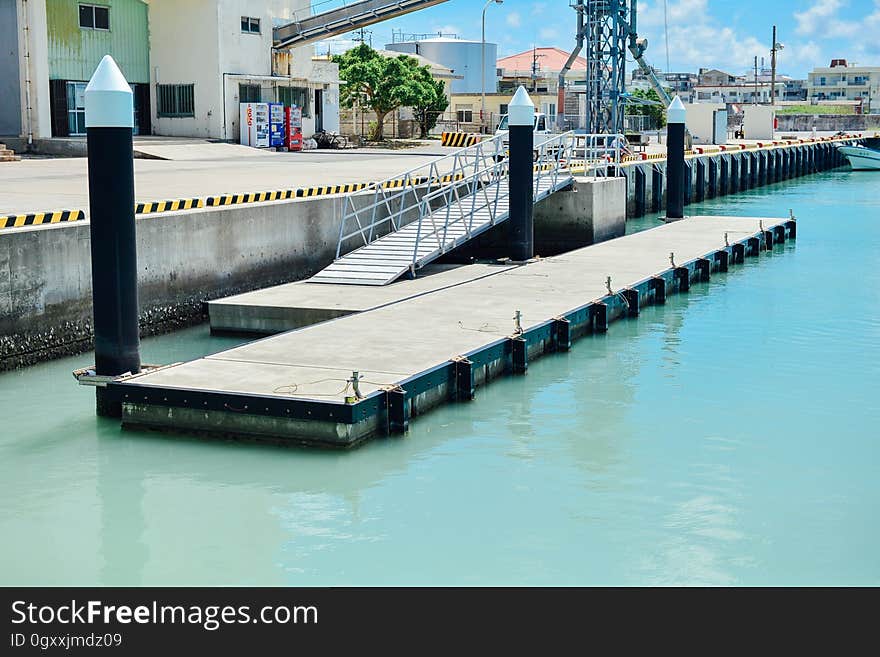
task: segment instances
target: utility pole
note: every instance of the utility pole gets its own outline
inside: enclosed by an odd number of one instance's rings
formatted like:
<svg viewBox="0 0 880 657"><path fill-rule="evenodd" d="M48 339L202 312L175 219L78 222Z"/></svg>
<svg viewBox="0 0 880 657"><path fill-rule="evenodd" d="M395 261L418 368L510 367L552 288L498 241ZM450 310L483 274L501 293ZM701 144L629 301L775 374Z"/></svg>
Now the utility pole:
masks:
<svg viewBox="0 0 880 657"><path fill-rule="evenodd" d="M533 46L533 60L531 68L532 79L533 83L533 93L537 93L537 82L538 78L539 66L538 62L539 56L537 52L536 46Z"/></svg>
<svg viewBox="0 0 880 657"><path fill-rule="evenodd" d="M758 59L757 54L754 58L754 76L755 74L754 83L754 95L753 102L756 106L758 103Z"/></svg>
<svg viewBox="0 0 880 657"><path fill-rule="evenodd" d="M776 56L777 50L781 49L781 45L777 41L777 29L774 24L772 31L771 65L771 77L770 100L770 105L775 105L775 99L776 61Z"/></svg>

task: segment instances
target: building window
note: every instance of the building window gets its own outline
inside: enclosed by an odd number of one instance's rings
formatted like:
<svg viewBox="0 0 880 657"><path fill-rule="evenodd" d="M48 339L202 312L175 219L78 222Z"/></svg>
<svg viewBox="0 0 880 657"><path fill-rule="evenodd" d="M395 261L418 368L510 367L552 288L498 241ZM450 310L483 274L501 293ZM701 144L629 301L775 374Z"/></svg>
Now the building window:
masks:
<svg viewBox="0 0 880 657"><path fill-rule="evenodd" d="M67 82L67 103L68 125L68 135L73 136L86 135L84 96L86 82Z"/></svg>
<svg viewBox="0 0 880 657"><path fill-rule="evenodd" d="M277 102L281 103L286 107L297 107L301 108L303 117L310 117L309 89L301 87L277 87Z"/></svg>
<svg viewBox="0 0 880 657"><path fill-rule="evenodd" d="M259 85L245 84L239 84L239 103L256 103L261 102L261 88Z"/></svg>
<svg viewBox="0 0 880 657"><path fill-rule="evenodd" d="M79 26L85 29L106 30L110 30L109 19L109 7L103 6L89 5L79 4Z"/></svg>
<svg viewBox="0 0 880 657"><path fill-rule="evenodd" d="M175 118L194 117L194 84L158 84L157 89L157 117L162 118Z"/></svg>
<svg viewBox="0 0 880 657"><path fill-rule="evenodd" d="M457 121L467 123L473 122L473 109L472 105L469 104L465 105L456 105L456 111Z"/></svg>
<svg viewBox="0 0 880 657"><path fill-rule="evenodd" d="M242 33L260 34L260 18L241 16L241 29Z"/></svg>

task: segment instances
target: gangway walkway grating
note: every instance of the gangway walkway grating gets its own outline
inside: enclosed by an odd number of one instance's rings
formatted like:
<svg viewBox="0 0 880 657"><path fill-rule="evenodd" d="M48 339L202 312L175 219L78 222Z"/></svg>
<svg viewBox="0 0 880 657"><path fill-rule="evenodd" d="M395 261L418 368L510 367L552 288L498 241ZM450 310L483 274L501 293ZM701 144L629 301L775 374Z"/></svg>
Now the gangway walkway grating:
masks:
<svg viewBox="0 0 880 657"><path fill-rule="evenodd" d="M372 200L352 195L347 197L341 221L336 261L308 280L315 283L386 285L406 274L415 275L417 270L509 218L509 161L500 135L403 174L404 185L399 188L390 188L382 182L374 183ZM578 135L566 133L551 138L536 146L533 183L535 203L573 184L572 163L584 161L583 170L600 175L619 172L619 153L608 146L617 135ZM362 245L343 255L345 248L353 242Z"/></svg>

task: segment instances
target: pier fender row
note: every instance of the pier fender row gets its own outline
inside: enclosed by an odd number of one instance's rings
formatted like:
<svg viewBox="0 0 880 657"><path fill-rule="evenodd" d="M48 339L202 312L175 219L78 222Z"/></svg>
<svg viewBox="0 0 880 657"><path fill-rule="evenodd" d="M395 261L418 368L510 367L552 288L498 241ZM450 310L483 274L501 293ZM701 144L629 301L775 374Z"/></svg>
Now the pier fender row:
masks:
<svg viewBox="0 0 880 657"><path fill-rule="evenodd" d="M403 435L409 430L410 411L410 405L408 400L406 391L400 386L389 387L385 391L385 400L387 420L387 435Z"/></svg>
<svg viewBox="0 0 880 657"><path fill-rule="evenodd" d="M665 304L666 300L667 292L666 286L667 282L665 278L661 276L650 278L649 284L649 288L653 294L653 303L659 305Z"/></svg>
<svg viewBox="0 0 880 657"><path fill-rule="evenodd" d="M462 356L452 359L454 375L454 380L453 393L452 397L453 401L472 401L475 396L475 370L473 361Z"/></svg>
<svg viewBox="0 0 880 657"><path fill-rule="evenodd" d="M565 352L570 350L572 342L571 329L571 321L563 317L557 317L553 319L553 328L552 332L553 338L553 350L559 352Z"/></svg>
<svg viewBox="0 0 880 657"><path fill-rule="evenodd" d="M521 335L509 337L511 356L511 370L513 374L521 375L526 373L528 368L528 341Z"/></svg>

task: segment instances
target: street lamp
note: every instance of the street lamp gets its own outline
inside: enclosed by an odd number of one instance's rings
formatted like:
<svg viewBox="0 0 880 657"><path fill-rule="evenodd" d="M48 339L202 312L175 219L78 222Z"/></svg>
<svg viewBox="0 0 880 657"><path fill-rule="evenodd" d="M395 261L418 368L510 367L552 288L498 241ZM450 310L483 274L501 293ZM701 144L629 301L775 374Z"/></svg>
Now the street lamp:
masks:
<svg viewBox="0 0 880 657"><path fill-rule="evenodd" d="M774 24L772 34L771 61L771 77L770 100L770 105L775 105L775 92L776 70L776 52L784 49L784 45L778 42L777 39L776 27Z"/></svg>
<svg viewBox="0 0 880 657"><path fill-rule="evenodd" d="M491 4L503 4L503 0L488 0L485 5L482 11L482 30L481 53L481 108L480 113L481 131L485 120L485 88L486 84L485 77L485 52L486 44L485 27L486 11Z"/></svg>

